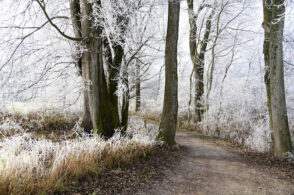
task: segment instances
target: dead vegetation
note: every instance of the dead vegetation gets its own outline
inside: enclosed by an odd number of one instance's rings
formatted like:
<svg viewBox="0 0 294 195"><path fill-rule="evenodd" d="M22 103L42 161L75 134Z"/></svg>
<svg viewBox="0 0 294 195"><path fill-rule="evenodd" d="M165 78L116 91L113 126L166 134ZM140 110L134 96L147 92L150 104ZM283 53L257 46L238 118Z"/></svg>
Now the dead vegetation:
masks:
<svg viewBox="0 0 294 195"><path fill-rule="evenodd" d="M23 134L24 132L33 134L40 137L42 136L43 139L48 138L52 140L56 140L61 138L62 136L73 132L71 132L78 120L78 114L74 113L63 113L41 112L32 112L27 114L15 113L0 113L1 122L0 123L0 139L6 137L19 134Z"/></svg>
<svg viewBox="0 0 294 195"><path fill-rule="evenodd" d="M155 140L156 133L152 132L152 127L145 128L142 123L132 119L129 121L133 122L128 130L128 136L123 136L118 132L110 139L106 140L98 136L84 134L76 127L72 129L77 118L74 116L69 116L51 115L43 116L31 114L26 116L16 115L10 115L2 116L7 123L3 122L5 129L1 132L14 132L9 134L2 133L2 138L0 142L0 194L34 194L60 192L66 191L67 184L73 181L90 176L98 176L107 170L134 163L139 159L148 157L152 151L157 150L160 145ZM76 131L75 136L71 137L64 136L64 132L68 132L71 128L71 132Z"/></svg>

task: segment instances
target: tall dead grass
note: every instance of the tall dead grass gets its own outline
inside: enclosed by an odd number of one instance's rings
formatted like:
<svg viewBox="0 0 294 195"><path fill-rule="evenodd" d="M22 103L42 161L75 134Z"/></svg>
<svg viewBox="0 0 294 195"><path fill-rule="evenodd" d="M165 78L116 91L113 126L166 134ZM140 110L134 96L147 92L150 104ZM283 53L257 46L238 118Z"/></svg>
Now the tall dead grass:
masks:
<svg viewBox="0 0 294 195"><path fill-rule="evenodd" d="M67 140L59 142L53 142L50 140L37 138L27 133L20 135L11 136L3 138L0 144L0 194L29 194L50 193L63 190L66 183L74 179L98 174L106 168L116 167L125 164L131 163L141 157L144 157L152 151L157 143L155 140L156 134L150 130L138 130L144 128L142 123L134 122L128 131L128 136L123 136L118 132L110 140L105 140L98 136L83 135L75 139ZM148 132L144 134L138 134L139 131Z"/></svg>

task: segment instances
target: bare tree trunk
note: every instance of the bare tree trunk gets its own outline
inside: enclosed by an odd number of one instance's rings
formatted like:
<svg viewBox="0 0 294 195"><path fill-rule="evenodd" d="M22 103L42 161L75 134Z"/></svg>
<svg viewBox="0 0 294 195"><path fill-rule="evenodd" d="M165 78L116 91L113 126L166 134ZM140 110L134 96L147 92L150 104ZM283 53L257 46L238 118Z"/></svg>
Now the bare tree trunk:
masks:
<svg viewBox="0 0 294 195"><path fill-rule="evenodd" d="M115 112L117 113L119 112L118 103L118 97L116 93L118 85L118 78L122 64L122 61L124 53L123 49L121 45L117 45L113 47L114 51L114 57L111 64L109 64L109 81L108 79L109 85L108 91L109 99L110 103L111 101L112 109L117 111ZM117 114L116 118L119 119L119 115Z"/></svg>
<svg viewBox="0 0 294 195"><path fill-rule="evenodd" d="M105 78L106 87L105 91L104 106L106 111L107 109L107 113L105 113L106 117L111 121L111 124L112 128L117 129L121 127L120 121L119 118L118 97L116 93L116 92L118 85L118 77L121 66L122 57L123 55L123 51L121 46L116 46L114 49L114 59L112 59L111 48L110 50L109 44L106 39L105 41L104 39L104 48L106 49L108 66L108 81L107 83ZM122 49L117 49L118 47ZM107 85L108 82L108 86Z"/></svg>
<svg viewBox="0 0 294 195"><path fill-rule="evenodd" d="M194 73L195 79L195 106L195 116L194 121L197 122L201 122L203 117L204 111L204 103L203 99L204 91L204 75L205 55L206 49L208 44L208 40L210 35L211 29L211 21L212 17L214 14L214 10L212 10L212 11L206 22L206 26L205 33L200 45L200 50L199 54L196 58L195 65L194 63L195 75Z"/></svg>
<svg viewBox="0 0 294 195"><path fill-rule="evenodd" d="M285 152L292 150L292 145L288 122L286 102L285 98L284 75L283 49L283 36L285 16L285 4L284 0L273 0L272 15L272 21L270 33L270 47L269 51L270 55L270 68L271 66L270 75L270 83L272 118L272 125L274 140L274 156L281 158Z"/></svg>
<svg viewBox="0 0 294 195"><path fill-rule="evenodd" d="M196 60L197 50L197 36L196 38L197 30L197 25L196 20L197 22L197 16L199 16L194 13L194 0L187 0L188 6L189 21L190 27L190 36L189 40L190 52L191 59L193 64L194 64Z"/></svg>
<svg viewBox="0 0 294 195"><path fill-rule="evenodd" d="M197 16L194 12L194 0L187 0L188 8L189 19L190 29L189 39L190 53L191 60L193 65L193 69L191 74L190 77L190 91L189 102L188 119L189 123L192 117L191 110L190 108L192 103L192 84L193 86L192 80L195 70L195 66L194 66L197 54L197 41L196 37L197 31L197 23L196 25ZM194 108L195 110L195 105Z"/></svg>
<svg viewBox="0 0 294 195"><path fill-rule="evenodd" d="M128 76L127 67L124 67L123 74L123 81L126 86L127 90L123 96L122 104L121 117L121 121L122 131L123 133L127 130L128 124L129 105L129 98L130 100L129 91L129 87Z"/></svg>
<svg viewBox="0 0 294 195"><path fill-rule="evenodd" d="M195 72L194 75L195 84L194 85L194 95L195 93L194 100L194 107L195 111L194 122L201 122L203 117L204 111L204 103L203 99L204 89L204 57L199 57L194 65Z"/></svg>
<svg viewBox="0 0 294 195"><path fill-rule="evenodd" d="M178 34L179 26L180 4L180 0L174 0L169 2L168 7L168 22L166 42L165 59L165 86L164 101L162 117L161 116L160 132L159 137L166 143L171 146L176 144L175 139L175 134L177 125L178 103L178 87L177 64L177 54Z"/></svg>
<svg viewBox="0 0 294 195"><path fill-rule="evenodd" d="M137 62L136 67L136 71L135 75L136 73L135 77L136 77L135 83L136 103L136 109L135 107L136 112L140 111L141 103L141 75L140 66Z"/></svg>
<svg viewBox="0 0 294 195"><path fill-rule="evenodd" d="M81 13L80 0L71 0L70 2L70 6L72 23L75 35L76 38L80 38L82 37L81 24ZM84 97L83 111L82 116L80 119L80 126L83 127L86 132L90 133L90 132L93 128L92 122L90 116L89 99L88 95L86 91L86 86L84 82L83 99ZM82 72L83 67L82 66L82 58L78 56L77 57L77 67L81 76L82 76L83 73Z"/></svg>
<svg viewBox="0 0 294 195"><path fill-rule="evenodd" d="M265 67L265 72L264 79L266 87L267 99L267 106L269 114L269 119L271 132L272 146L270 147L273 147L274 139L273 128L271 102L270 80L270 73L271 69L270 62L270 32L272 20L272 5L271 0L263 0L263 7L264 19L263 23L264 33L264 43L263 48Z"/></svg>
<svg viewBox="0 0 294 195"><path fill-rule="evenodd" d="M204 103L203 99L204 91L204 68L205 54L211 30L211 21L212 17L214 14L215 10L213 9L206 22L204 37L200 43L200 48L198 53L197 48L198 48L197 37L197 21L198 15L200 12L205 6L201 4L198 9L197 13L194 12L194 1L192 0L187 0L188 6L189 15L190 31L190 51L191 59L193 64L194 78L195 82L194 87L194 108L195 112L194 121L197 122L201 122L203 117L204 111Z"/></svg>
<svg viewBox="0 0 294 195"><path fill-rule="evenodd" d="M85 132L90 133L93 129L93 125L91 119L89 103L89 98L87 92L87 91L85 88L83 91L83 97L84 101L83 106L83 111L82 115L80 119L79 125L83 128ZM84 85L85 87L86 89L86 85Z"/></svg>
<svg viewBox="0 0 294 195"><path fill-rule="evenodd" d="M109 75L108 82L108 108L112 109L112 113L109 117L113 119L112 121L116 121L115 125L117 129L118 128L122 127L123 132L126 130L128 121L129 98L125 99L125 97L129 97L129 92L127 91L125 95L124 93L123 107L121 111L121 121L119 121L119 117L118 98L117 94L115 93L117 89L118 85L118 77L120 72L122 68L124 68L123 72L124 76L128 76L127 73L127 67L123 67L122 64L124 54L124 50L123 46L124 42L124 35L126 26L128 22L128 20L122 16L120 17L119 17L117 22L120 24L121 23L125 23L122 27L122 32L121 43L116 43L113 47L114 54L114 58L112 60L111 56L112 58L110 47L108 41L104 42L106 48L109 54L108 61L108 71ZM128 80L125 80L126 84L128 84ZM127 78L122 78L125 79L129 79Z"/></svg>

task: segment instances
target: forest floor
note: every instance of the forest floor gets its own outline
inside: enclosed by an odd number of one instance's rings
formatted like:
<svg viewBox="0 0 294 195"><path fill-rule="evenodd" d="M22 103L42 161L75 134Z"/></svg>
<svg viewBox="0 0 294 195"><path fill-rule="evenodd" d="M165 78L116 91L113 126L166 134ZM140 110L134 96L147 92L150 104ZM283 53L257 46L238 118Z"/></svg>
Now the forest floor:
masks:
<svg viewBox="0 0 294 195"><path fill-rule="evenodd" d="M164 148L158 150L145 159L141 159L137 163L114 170L109 170L95 179L87 179L73 185L65 194L169 194L203 194L207 195L212 194L225 195L236 194L240 195L256 194L289 195L294 194L294 165L285 161L274 160L265 155L249 153L227 142L216 139L203 136L194 132L181 131L175 136L181 150L174 152Z"/></svg>
<svg viewBox="0 0 294 195"><path fill-rule="evenodd" d="M102 194L194 194L216 195L245 194L253 194L294 195L294 161L291 162L286 159L280 160L274 158L269 154L251 151L241 146L213 137L206 136L198 131L177 130L176 139L179 149L172 150L165 146L159 144L154 146L145 154L137 157L133 161L111 166L106 166L98 172L91 175L87 174L66 180L66 182L53 191L57 194L89 194L93 195ZM16 117L26 129L32 129L28 131L41 139L49 139L55 142L74 138L74 134L72 130L68 130L73 126L76 117L66 120L60 116L53 117L49 116L41 120L41 124L37 124L33 127L33 119L37 116L33 116L24 119ZM157 129L158 121L150 119L144 119L144 124L151 128L144 127L148 130ZM141 128L136 118L133 122L136 127ZM139 121L143 118L139 116Z"/></svg>

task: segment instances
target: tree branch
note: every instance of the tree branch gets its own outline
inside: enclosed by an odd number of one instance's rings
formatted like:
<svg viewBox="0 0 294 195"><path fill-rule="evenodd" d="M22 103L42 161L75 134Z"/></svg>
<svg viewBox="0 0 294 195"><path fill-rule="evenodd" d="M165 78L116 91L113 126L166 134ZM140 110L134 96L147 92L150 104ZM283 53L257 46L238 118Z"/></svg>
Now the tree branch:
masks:
<svg viewBox="0 0 294 195"><path fill-rule="evenodd" d="M35 0L39 5L48 21L62 36L70 40L75 41L79 41L83 40L82 38L78 38L69 36L65 34L65 33L61 31L59 27L53 23L52 19L51 19L46 11L45 6L43 6L39 0Z"/></svg>

